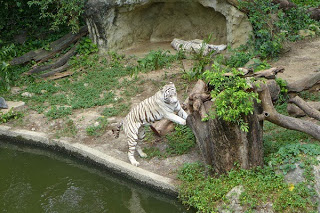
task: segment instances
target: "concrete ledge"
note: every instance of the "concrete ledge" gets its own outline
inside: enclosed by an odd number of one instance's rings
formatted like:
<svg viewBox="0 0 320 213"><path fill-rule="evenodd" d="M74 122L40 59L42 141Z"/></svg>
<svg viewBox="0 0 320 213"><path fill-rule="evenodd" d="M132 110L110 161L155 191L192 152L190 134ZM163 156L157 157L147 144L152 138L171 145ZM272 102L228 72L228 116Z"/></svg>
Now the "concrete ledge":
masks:
<svg viewBox="0 0 320 213"><path fill-rule="evenodd" d="M4 139L15 140L16 143L21 143L29 145L41 146L47 148L54 150L62 150L70 154L70 153L80 158L84 158L95 163L100 165L116 173L126 177L139 183L169 195L177 196L178 192L176 187L173 184L173 180L169 178L156 174L138 167L133 166L126 162L119 160L115 158L90 147L79 143L69 143L68 141L55 139L49 139L47 134L39 132L30 131L26 130L14 130L8 126L0 125L0 139Z"/></svg>

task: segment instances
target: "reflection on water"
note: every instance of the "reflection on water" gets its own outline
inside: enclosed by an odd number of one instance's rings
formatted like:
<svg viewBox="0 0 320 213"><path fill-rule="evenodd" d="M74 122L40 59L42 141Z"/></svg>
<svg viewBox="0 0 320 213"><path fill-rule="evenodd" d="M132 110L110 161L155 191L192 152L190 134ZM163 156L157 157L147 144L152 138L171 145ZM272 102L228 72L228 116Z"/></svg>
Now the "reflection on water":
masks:
<svg viewBox="0 0 320 213"><path fill-rule="evenodd" d="M90 167L86 164L60 154L27 147L20 147L4 143L0 141L0 212L107 212L153 213L160 212L170 213L183 212L188 212L181 204L174 199L152 191L110 174L105 170Z"/></svg>

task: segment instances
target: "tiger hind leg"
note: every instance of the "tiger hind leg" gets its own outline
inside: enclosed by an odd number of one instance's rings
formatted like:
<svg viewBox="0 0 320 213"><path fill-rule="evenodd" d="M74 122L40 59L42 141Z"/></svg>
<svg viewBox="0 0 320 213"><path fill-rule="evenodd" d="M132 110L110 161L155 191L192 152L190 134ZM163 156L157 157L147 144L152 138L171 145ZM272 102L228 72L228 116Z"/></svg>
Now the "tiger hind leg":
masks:
<svg viewBox="0 0 320 213"><path fill-rule="evenodd" d="M138 138L141 143L144 138L145 136L145 130L143 126L141 126L138 131ZM138 153L141 158L146 158L147 156L147 154L143 152L139 144L137 144L136 148Z"/></svg>

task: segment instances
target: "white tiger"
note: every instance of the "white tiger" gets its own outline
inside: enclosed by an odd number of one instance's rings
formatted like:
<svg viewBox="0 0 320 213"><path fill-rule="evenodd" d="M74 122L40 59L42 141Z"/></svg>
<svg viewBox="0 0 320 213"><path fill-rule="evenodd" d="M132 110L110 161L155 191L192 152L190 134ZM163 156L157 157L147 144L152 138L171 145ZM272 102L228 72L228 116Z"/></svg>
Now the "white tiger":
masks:
<svg viewBox="0 0 320 213"><path fill-rule="evenodd" d="M129 147L128 156L130 163L135 166L139 166L139 162L137 162L134 155L136 148L138 153L141 157L147 157L147 155L143 152L141 148L137 143L144 138L145 134L144 126L149 124L152 122L160 120L163 118L165 118L174 122L182 125L186 125L186 119L188 115L182 108L178 100L175 85L171 82L170 82L154 95L144 100L132 109L124 119L122 124L119 125L117 131L116 136L118 138L120 129L122 125L125 133L128 139L128 143ZM178 114L176 116L175 112Z"/></svg>

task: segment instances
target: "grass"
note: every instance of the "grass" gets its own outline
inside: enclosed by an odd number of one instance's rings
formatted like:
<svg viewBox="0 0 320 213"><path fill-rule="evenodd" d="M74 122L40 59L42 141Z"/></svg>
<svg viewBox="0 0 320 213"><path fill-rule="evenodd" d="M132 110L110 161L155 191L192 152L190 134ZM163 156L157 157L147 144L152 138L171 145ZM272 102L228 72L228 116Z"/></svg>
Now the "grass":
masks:
<svg viewBox="0 0 320 213"><path fill-rule="evenodd" d="M149 145L148 146L144 148L144 152L149 156L146 158L150 159L154 157L163 158L165 158L180 155L187 153L194 147L196 143L195 138L190 128L186 126L176 125L175 127L175 131L172 132L167 134L163 139L163 143L165 143L165 148L162 150L149 143ZM154 137L148 129L146 133L145 141L155 141Z"/></svg>

